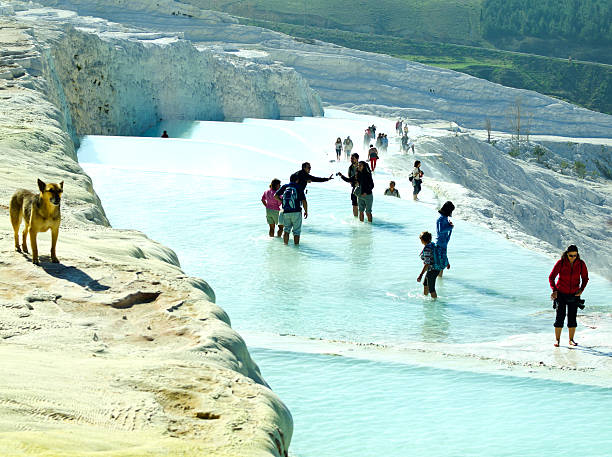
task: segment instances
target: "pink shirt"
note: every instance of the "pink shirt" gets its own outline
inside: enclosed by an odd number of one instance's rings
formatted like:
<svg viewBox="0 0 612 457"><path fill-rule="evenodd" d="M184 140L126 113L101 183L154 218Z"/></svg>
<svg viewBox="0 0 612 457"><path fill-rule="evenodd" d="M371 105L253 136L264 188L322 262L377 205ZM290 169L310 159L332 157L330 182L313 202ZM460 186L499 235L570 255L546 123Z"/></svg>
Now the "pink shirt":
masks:
<svg viewBox="0 0 612 457"><path fill-rule="evenodd" d="M274 198L275 192L273 189L269 189L263 193L262 198L262 199L265 203L265 205L267 209L276 210L280 210L281 206L281 202L280 202Z"/></svg>

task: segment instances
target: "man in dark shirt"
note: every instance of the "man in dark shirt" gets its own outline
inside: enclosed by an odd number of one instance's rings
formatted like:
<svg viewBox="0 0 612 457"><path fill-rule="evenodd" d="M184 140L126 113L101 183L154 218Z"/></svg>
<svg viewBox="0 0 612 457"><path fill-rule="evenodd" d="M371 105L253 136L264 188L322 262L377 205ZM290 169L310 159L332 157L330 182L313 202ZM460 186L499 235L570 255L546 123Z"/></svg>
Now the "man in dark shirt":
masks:
<svg viewBox="0 0 612 457"><path fill-rule="evenodd" d="M305 195L298 183L298 173L294 173L290 178L290 183L282 186L276 193L274 197L282 203L282 222L284 226L283 231L283 235L284 245L288 244L290 233L293 229L294 241L295 246L299 244L302 222L302 204L304 209L304 218L308 218L308 208ZM281 221L279 216L279 225Z"/></svg>
<svg viewBox="0 0 612 457"><path fill-rule="evenodd" d="M357 184L357 179L356 177L359 158L359 154L353 153L350 158L351 164L348 169L348 177L345 177L341 172L336 173L346 182L351 183L351 199L354 217L358 217L358 206L357 197L354 192L354 190Z"/></svg>
<svg viewBox="0 0 612 457"><path fill-rule="evenodd" d="M333 174L326 178L317 177L310 175L311 165L307 162L302 163L302 169L295 173L293 173L297 175L298 179L297 183L300 188L304 192L308 183L311 182L325 182L333 179Z"/></svg>

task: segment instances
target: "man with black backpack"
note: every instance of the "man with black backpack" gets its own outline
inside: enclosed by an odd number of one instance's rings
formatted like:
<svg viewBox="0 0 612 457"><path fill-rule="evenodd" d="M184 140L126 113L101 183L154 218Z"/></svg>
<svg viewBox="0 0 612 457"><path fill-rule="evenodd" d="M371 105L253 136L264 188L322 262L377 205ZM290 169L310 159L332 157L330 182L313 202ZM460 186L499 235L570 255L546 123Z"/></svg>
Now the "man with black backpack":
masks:
<svg viewBox="0 0 612 457"><path fill-rule="evenodd" d="M290 232L293 231L295 245L299 244L302 222L302 204L304 209L304 218L308 217L307 201L303 190L300 186L298 173L293 173L290 178L290 183L282 186L275 194L275 198L282 203L282 221L284 225L283 236L284 244L288 245Z"/></svg>

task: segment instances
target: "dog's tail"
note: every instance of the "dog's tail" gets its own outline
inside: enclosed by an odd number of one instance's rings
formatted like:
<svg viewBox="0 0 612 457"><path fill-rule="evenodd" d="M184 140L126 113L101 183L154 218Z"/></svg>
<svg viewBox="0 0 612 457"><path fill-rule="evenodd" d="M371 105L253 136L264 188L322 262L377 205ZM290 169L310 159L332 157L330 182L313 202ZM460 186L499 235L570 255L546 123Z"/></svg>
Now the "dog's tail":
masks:
<svg viewBox="0 0 612 457"><path fill-rule="evenodd" d="M10 204L10 217L12 225L15 231L19 229L23 215L23 203L26 190L19 190L11 197Z"/></svg>

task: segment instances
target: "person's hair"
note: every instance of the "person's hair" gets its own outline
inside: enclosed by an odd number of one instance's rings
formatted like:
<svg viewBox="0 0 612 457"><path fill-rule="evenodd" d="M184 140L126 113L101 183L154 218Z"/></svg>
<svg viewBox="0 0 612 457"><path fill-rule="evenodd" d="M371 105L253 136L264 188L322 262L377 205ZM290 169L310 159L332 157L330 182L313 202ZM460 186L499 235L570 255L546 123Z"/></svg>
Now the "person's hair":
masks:
<svg viewBox="0 0 612 457"><path fill-rule="evenodd" d="M278 185L280 185L281 181L279 179L275 178L271 181L270 186L271 190L272 189L276 187Z"/></svg>
<svg viewBox="0 0 612 457"><path fill-rule="evenodd" d="M297 173L293 173L290 177L290 182L293 183L297 183L299 179L299 177Z"/></svg>
<svg viewBox="0 0 612 457"><path fill-rule="evenodd" d="M373 146L373 144L370 144L369 147L372 148Z"/></svg>
<svg viewBox="0 0 612 457"><path fill-rule="evenodd" d="M446 201L439 211L440 214L444 216L448 217L452 216L452 213L455 208L454 204L450 201Z"/></svg>
<svg viewBox="0 0 612 457"><path fill-rule="evenodd" d="M337 142L341 142L342 141L340 137L338 137L336 141Z"/></svg>
<svg viewBox="0 0 612 457"><path fill-rule="evenodd" d="M418 160L417 159L414 163L414 167L418 167L419 166L421 162Z"/></svg>
<svg viewBox="0 0 612 457"><path fill-rule="evenodd" d="M369 173L371 173L370 167L369 167L368 163L364 161L360 161L359 164L363 165L364 170Z"/></svg>
<svg viewBox="0 0 612 457"><path fill-rule="evenodd" d="M395 186L395 181L390 181L390 187L393 186Z"/></svg>
<svg viewBox="0 0 612 457"><path fill-rule="evenodd" d="M432 239L432 235L430 232L426 231L425 231L420 234L419 239L427 243L430 243Z"/></svg>
<svg viewBox="0 0 612 457"><path fill-rule="evenodd" d="M352 159L353 157L357 159L358 161L359 157L359 154L357 153L352 153L351 156Z"/></svg>
<svg viewBox="0 0 612 457"><path fill-rule="evenodd" d="M310 166L310 163L309 162L306 162L302 163L302 169L303 169L308 166Z"/></svg>
<svg viewBox="0 0 612 457"><path fill-rule="evenodd" d="M561 260L565 260L569 261L568 254L570 252L576 252L577 254L576 260L580 260L580 256L578 252L578 249L576 245L571 245L567 247L567 248L563 253L561 257Z"/></svg>

